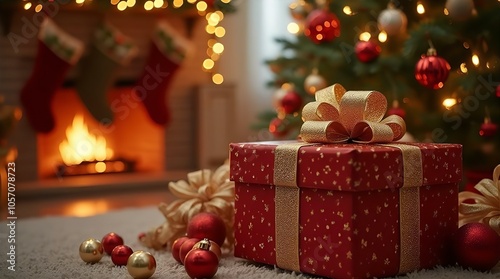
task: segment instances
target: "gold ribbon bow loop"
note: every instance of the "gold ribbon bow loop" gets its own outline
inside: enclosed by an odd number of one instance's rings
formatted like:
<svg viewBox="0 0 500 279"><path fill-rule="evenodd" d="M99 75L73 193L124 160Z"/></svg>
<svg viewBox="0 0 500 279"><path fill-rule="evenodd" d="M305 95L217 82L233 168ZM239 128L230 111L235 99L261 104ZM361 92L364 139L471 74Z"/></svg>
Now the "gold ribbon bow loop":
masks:
<svg viewBox="0 0 500 279"><path fill-rule="evenodd" d="M392 115L383 119L387 109L387 101L384 95L376 91L346 91L339 83L319 91L315 95L316 101L305 105L302 112L304 122L301 129L301 136L303 140L307 142L336 143L345 142L349 140L360 143L389 142L402 138L406 131L406 126L404 121L400 116Z"/></svg>
<svg viewBox="0 0 500 279"><path fill-rule="evenodd" d="M459 222L460 226L473 222L481 222L487 224L500 234L500 164L494 169L493 176L493 180L487 179L481 180L474 188L479 191L482 195L467 191L459 192ZM466 203L467 200L474 200L476 203Z"/></svg>

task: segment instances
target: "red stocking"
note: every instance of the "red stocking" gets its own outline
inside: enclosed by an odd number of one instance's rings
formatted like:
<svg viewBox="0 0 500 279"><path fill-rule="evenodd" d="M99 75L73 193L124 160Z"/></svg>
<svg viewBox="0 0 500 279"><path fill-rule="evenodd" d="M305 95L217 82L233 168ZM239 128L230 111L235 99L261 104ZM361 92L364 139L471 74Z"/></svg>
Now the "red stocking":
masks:
<svg viewBox="0 0 500 279"><path fill-rule="evenodd" d="M62 84L68 71L79 59L83 51L83 43L61 30L49 19L45 18L40 27L38 38L38 50L33 69L31 75L21 91L20 99L24 108L24 112L29 123L35 131L45 133L49 132L54 128L55 124L54 118L51 109L51 104L52 98L55 92Z"/></svg>
<svg viewBox="0 0 500 279"><path fill-rule="evenodd" d="M188 41L178 34L165 22L160 22L157 27L152 41L148 58L145 67L134 88L134 92L137 98L141 100L147 111L152 121L160 125L168 125L170 118L170 113L167 104L166 94L169 85L175 73L181 64L190 46Z"/></svg>

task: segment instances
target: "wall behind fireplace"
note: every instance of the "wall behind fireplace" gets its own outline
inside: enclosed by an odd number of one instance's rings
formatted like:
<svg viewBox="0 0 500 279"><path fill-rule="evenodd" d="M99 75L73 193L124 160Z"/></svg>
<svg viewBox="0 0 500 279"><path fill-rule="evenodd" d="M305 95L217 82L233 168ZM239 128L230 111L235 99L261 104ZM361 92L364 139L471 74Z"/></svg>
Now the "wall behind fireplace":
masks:
<svg viewBox="0 0 500 279"><path fill-rule="evenodd" d="M165 17L175 28L183 33L193 44L195 50L192 55L185 60L181 68L176 74L168 92L170 108L172 113L172 123L165 129L166 161L166 169L171 170L180 169L184 170L195 169L197 160L196 155L197 148L196 131L196 91L198 87L210 83L210 76L201 70L201 64L205 57L206 44L208 37L204 30L204 21L198 17L189 33L185 17L169 15ZM96 26L104 19L108 21L136 42L139 47L140 53L127 67L120 68L117 75L120 81L132 81L140 74L146 57L151 35L154 25L158 19L158 15L143 12L135 13L119 13L115 12L104 14L94 11L61 10L53 19L63 30L84 41L87 45ZM19 104L19 92L30 74L36 54L36 36L27 37L28 42L14 47L7 36L0 36L0 95L4 95L6 104ZM19 124L12 138L10 143L16 145L19 151L17 163L17 172L18 180L35 180L37 166L36 136L24 117ZM12 24L10 31L22 36L21 29L24 23L23 17L32 23L32 13L18 11L13 17ZM67 80L71 81L78 77L79 68L78 63L68 75ZM146 135L143 140L148 141Z"/></svg>

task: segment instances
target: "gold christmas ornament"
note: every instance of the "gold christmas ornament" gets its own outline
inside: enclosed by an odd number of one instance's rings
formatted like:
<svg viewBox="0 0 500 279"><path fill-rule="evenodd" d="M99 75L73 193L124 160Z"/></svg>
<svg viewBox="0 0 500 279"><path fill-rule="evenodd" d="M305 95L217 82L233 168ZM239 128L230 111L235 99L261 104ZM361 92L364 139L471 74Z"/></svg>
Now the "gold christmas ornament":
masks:
<svg viewBox="0 0 500 279"><path fill-rule="evenodd" d="M450 17L458 21L462 21L468 19L476 13L476 12L473 0L447 0L445 6L445 7L448 12Z"/></svg>
<svg viewBox="0 0 500 279"><path fill-rule="evenodd" d="M227 161L214 172L207 169L188 173L187 177L187 181L169 182L169 190L178 199L169 204L161 203L159 209L167 220L162 225L147 232L145 236L139 239L146 246L158 250L163 249L167 245L172 247L174 241L186 234L188 222L192 217L201 212L208 212L213 213L221 217L226 227L227 237L223 246L229 249L233 249L234 239L233 227L234 217L234 182L229 180L229 161Z"/></svg>
<svg viewBox="0 0 500 279"><path fill-rule="evenodd" d="M318 70L315 68L309 76L307 76L304 82L304 87L307 93L313 96L316 92L318 90L325 88L327 85L326 81L323 77L318 74Z"/></svg>
<svg viewBox="0 0 500 279"><path fill-rule="evenodd" d="M96 263L100 261L103 256L104 252L103 246L100 241L93 238L90 238L82 242L79 248L79 254L82 260L88 263Z"/></svg>
<svg viewBox="0 0 500 279"><path fill-rule="evenodd" d="M304 0L299 0L295 2L292 2L289 6L291 16L296 20L304 20L310 12L312 10L312 6Z"/></svg>
<svg viewBox="0 0 500 279"><path fill-rule="evenodd" d="M155 273L156 267L156 261L154 257L148 252L142 251L136 251L128 258L127 265L127 269L130 275L135 279L146 279L151 277Z"/></svg>
<svg viewBox="0 0 500 279"><path fill-rule="evenodd" d="M381 30L384 31L390 36L394 36L402 34L406 31L407 23L407 18L404 12L394 6L394 4L390 3L387 9L383 10L379 15L378 20L378 24Z"/></svg>

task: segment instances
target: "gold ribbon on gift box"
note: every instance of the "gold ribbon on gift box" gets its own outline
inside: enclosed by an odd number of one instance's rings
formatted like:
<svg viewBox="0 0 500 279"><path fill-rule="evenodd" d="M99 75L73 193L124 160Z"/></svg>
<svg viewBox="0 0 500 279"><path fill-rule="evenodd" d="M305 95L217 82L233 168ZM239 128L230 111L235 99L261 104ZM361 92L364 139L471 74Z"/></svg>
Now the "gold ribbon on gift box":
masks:
<svg viewBox="0 0 500 279"><path fill-rule="evenodd" d="M360 143L387 143L400 139L406 133L406 126L404 121L401 117L393 115L383 119L387 108L387 101L384 95L376 91L346 91L340 84L335 84L316 93L316 101L306 104L302 112L304 123L301 129L301 138L306 142L290 143L278 145L275 151L274 172L275 197L276 239L276 258L277 266L286 269L300 272L299 251L299 214L300 190L297 184L297 169L299 149L304 146L319 143L335 143L346 142L350 140ZM420 198L418 186L422 186L422 161L420 149L415 146L397 143L384 144L401 150L403 159L404 177L403 185L400 191L400 261L399 272L404 273L419 268L420 262L420 241L418 232L420 228Z"/></svg>
<svg viewBox="0 0 500 279"><path fill-rule="evenodd" d="M500 164L493 170L493 180L487 179L481 180L474 188L482 194L479 194L468 191L459 192L459 226L473 222L481 222L488 225L500 234ZM472 200L476 203L466 203L467 200Z"/></svg>

